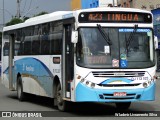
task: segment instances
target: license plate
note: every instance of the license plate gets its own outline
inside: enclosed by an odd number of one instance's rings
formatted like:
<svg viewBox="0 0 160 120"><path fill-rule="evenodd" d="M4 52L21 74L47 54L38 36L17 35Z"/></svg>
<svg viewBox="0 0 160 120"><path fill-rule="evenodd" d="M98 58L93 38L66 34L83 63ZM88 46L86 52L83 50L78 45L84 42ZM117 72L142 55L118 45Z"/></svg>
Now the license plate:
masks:
<svg viewBox="0 0 160 120"><path fill-rule="evenodd" d="M114 96L123 97L121 96L126 96L126 92L114 92Z"/></svg>

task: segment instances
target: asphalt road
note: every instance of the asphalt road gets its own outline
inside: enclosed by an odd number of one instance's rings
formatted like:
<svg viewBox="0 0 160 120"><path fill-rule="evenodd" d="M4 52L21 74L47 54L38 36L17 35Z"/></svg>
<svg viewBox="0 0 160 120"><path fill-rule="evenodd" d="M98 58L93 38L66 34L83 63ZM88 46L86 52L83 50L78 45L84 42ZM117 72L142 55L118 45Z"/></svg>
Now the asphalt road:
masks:
<svg viewBox="0 0 160 120"><path fill-rule="evenodd" d="M43 116L43 114L47 114L51 116L56 116L54 117L47 117L37 118L40 120L53 119L57 119L57 120L61 119L66 120L66 119L75 120L80 120L84 119L91 120L100 120L100 119L104 120L109 119L113 120L117 119L121 119L126 120L124 119L130 120L138 118L147 120L154 119L159 119L160 117L125 117L116 117L115 113L119 113L120 112L116 109L115 104L111 103L99 104L101 103L76 103L72 104L71 109L73 109L69 112L59 112L56 107L53 107L53 99L31 95L27 95L27 100L23 102L19 102L17 98L17 93L14 91L10 91L6 88L0 83L0 110L1 112L6 111L16 111L22 115L22 113L35 111L36 112L40 112ZM137 111L140 113L144 111L159 111L159 116L160 114L160 80L157 80L156 85L157 83L156 92L156 100L151 102L140 102L132 103L131 108L125 112L129 113L127 112L133 112ZM22 119L14 116L16 118L9 118L13 120ZM0 117L0 120L6 119ZM28 118L24 118L23 117L24 120ZM36 118L32 118L33 120Z"/></svg>

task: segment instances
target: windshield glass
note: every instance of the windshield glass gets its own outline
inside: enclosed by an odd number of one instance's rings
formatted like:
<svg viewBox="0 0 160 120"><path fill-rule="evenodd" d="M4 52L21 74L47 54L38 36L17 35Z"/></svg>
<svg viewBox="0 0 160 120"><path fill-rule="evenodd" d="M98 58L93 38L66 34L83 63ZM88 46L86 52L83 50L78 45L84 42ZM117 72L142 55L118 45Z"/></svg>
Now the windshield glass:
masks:
<svg viewBox="0 0 160 120"><path fill-rule="evenodd" d="M79 28L79 37L77 45L76 50L77 65L90 68L144 68L153 66L155 64L154 55L154 49L153 38L152 34L153 34L151 29L147 29L137 28L136 32L134 32L134 28L102 28L105 33L107 37L108 38L105 38L97 27L93 28ZM106 40L110 40L112 42L111 46ZM133 36L130 38L128 37Z"/></svg>

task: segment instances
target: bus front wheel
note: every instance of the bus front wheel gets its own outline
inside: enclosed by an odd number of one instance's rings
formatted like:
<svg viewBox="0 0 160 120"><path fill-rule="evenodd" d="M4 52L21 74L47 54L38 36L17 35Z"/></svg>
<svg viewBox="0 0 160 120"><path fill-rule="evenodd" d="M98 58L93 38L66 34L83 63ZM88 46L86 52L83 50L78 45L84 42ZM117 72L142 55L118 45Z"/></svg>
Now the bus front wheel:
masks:
<svg viewBox="0 0 160 120"><path fill-rule="evenodd" d="M120 103L116 103L116 105L117 109L121 110L125 110L129 109L129 108L131 104L131 102L118 102Z"/></svg>
<svg viewBox="0 0 160 120"><path fill-rule="evenodd" d="M23 90L22 80L21 77L18 77L17 84L17 96L19 100L20 101L24 101L25 97Z"/></svg>

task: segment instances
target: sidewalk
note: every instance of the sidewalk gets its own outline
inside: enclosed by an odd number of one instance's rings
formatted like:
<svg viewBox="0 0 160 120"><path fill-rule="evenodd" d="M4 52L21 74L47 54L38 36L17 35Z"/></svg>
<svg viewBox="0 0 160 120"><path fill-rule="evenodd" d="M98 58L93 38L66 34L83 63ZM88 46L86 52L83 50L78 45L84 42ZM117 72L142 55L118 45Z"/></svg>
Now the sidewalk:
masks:
<svg viewBox="0 0 160 120"><path fill-rule="evenodd" d="M160 71L159 71L155 73L157 74L155 75L160 76Z"/></svg>
<svg viewBox="0 0 160 120"><path fill-rule="evenodd" d="M160 80L160 71L158 71L157 70L156 75L158 78L157 80Z"/></svg>

